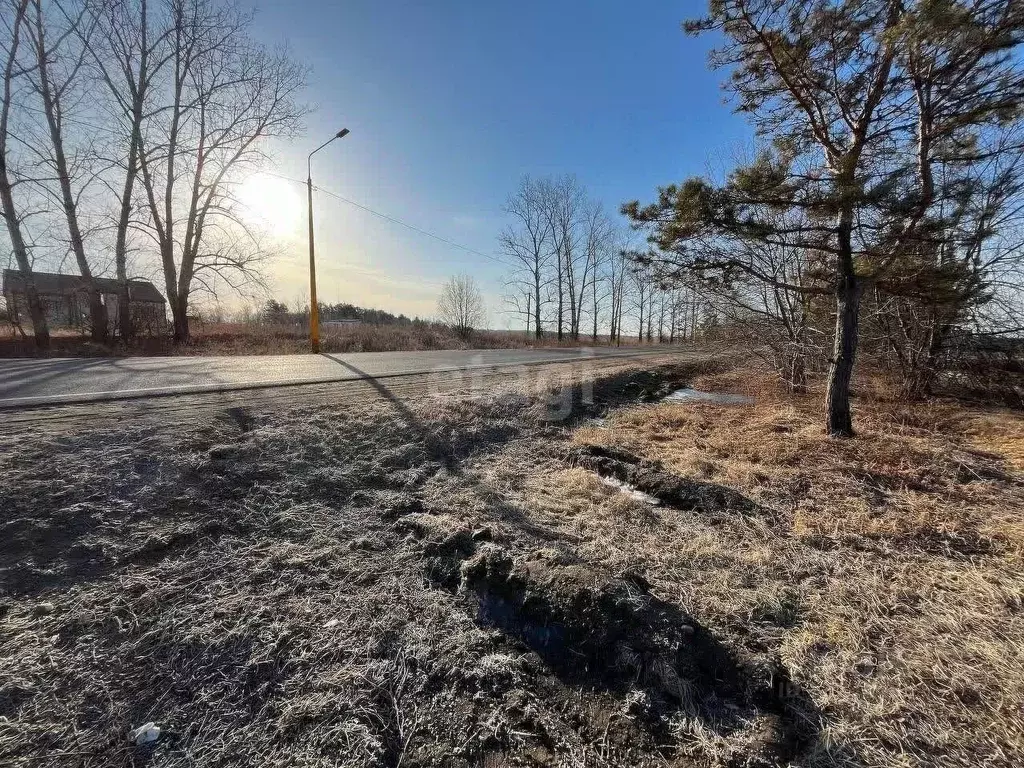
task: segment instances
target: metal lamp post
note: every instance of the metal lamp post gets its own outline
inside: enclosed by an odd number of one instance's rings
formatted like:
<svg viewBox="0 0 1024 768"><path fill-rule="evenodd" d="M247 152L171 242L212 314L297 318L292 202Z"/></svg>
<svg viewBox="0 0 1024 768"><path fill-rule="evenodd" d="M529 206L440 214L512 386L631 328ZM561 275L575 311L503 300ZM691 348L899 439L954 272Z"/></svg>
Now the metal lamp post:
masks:
<svg viewBox="0 0 1024 768"><path fill-rule="evenodd" d="M326 142L315 149L308 155L307 162L308 219L310 290L310 341L312 353L318 354L320 350L319 318L316 283L314 237L313 206L313 188L311 176L311 159L314 154L324 148L336 139L343 138L349 133L349 129L345 128L341 130Z"/></svg>

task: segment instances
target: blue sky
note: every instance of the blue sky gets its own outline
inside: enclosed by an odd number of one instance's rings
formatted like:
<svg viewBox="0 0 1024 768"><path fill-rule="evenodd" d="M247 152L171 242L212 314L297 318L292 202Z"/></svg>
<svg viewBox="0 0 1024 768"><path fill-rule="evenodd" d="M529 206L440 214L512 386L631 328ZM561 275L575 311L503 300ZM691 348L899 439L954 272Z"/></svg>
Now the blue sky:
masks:
<svg viewBox="0 0 1024 768"><path fill-rule="evenodd" d="M699 1L626 3L605 0L501 3L442 0L434 3L360 0L298 3L264 0L258 6L255 34L267 43L285 42L312 70L305 98L316 106L303 139L276 149L276 173L304 179L306 153L343 126L352 133L314 157L314 183L353 200L483 252L497 255L497 237L503 224L501 205L523 175L573 173L613 212L625 199L650 199L656 186L706 171L709 163L749 141L750 130L723 102L719 73L707 69L708 39L689 38L680 30L680 21L705 9ZM447 246L321 195L316 199L319 290L322 301L343 300L412 314L431 315L439 286L450 274L468 270L485 288L493 327L507 324L500 305L502 265ZM304 190L295 184L295 223L270 271L276 293L290 301L305 295Z"/></svg>

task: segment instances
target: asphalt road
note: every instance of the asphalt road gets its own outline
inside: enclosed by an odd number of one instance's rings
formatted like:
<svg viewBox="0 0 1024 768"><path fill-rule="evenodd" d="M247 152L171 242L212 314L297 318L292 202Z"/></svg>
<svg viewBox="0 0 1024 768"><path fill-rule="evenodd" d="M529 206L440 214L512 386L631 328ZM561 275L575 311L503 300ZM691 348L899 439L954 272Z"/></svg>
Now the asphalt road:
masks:
<svg viewBox="0 0 1024 768"><path fill-rule="evenodd" d="M314 383L390 377L448 371L527 365L666 354L663 348L595 348L591 349L548 349L472 350L304 355L195 357L71 358L0 360L0 409L141 398L177 394L242 390Z"/></svg>

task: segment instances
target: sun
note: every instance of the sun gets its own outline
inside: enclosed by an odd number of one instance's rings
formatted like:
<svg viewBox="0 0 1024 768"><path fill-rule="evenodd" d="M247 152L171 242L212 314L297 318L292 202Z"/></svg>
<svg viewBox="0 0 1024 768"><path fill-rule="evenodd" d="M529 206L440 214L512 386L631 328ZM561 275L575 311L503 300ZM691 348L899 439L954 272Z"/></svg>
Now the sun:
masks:
<svg viewBox="0 0 1024 768"><path fill-rule="evenodd" d="M256 174L247 178L239 187L238 198L242 206L241 214L247 223L261 228L274 237L285 237L298 232L302 221L302 203L295 184L286 180L264 174Z"/></svg>

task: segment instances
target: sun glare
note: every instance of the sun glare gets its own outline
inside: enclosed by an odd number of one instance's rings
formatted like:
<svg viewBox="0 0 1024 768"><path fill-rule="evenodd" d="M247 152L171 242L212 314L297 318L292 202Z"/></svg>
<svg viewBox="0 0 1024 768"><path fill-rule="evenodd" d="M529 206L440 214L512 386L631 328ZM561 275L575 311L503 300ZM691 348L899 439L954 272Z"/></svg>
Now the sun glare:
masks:
<svg viewBox="0 0 1024 768"><path fill-rule="evenodd" d="M298 231L302 220L302 206L300 197L294 184L285 180L257 173L245 180L239 189L239 199L243 206L243 216L250 223L263 228L271 235L277 237L285 237Z"/></svg>

